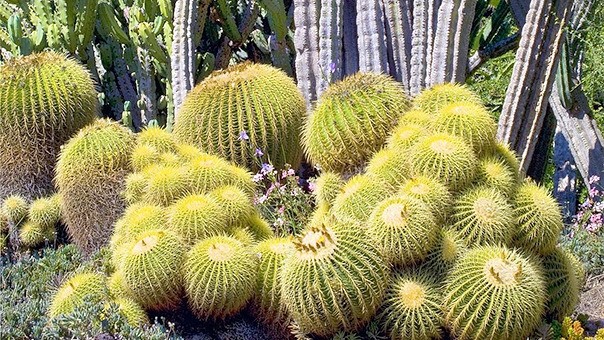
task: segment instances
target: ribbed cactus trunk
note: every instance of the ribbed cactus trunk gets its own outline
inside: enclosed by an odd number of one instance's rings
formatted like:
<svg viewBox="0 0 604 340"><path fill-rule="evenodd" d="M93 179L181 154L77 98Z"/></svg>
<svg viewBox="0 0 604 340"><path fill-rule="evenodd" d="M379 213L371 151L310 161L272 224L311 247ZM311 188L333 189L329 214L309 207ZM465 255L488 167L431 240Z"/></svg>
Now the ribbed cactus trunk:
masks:
<svg viewBox="0 0 604 340"><path fill-rule="evenodd" d="M525 24L522 29L521 39L510 84L507 91L505 100L499 123L498 138L502 141L507 143L519 153L521 168L524 172L528 169L544 119L547 101L552 90L560 49L564 36L564 27L568 20L572 2L568 0L533 0L530 5Z"/></svg>
<svg viewBox="0 0 604 340"><path fill-rule="evenodd" d="M386 25L387 45L389 69L391 75L397 80L402 83L406 92L410 94L410 62L411 56L412 8L411 0L384 0L384 9L386 21Z"/></svg>
<svg viewBox="0 0 604 340"><path fill-rule="evenodd" d="M357 15L359 62L359 70L363 72L374 72L379 73L388 70L388 64L385 28L383 20L384 16L383 11L384 11L382 2L374 0L357 0Z"/></svg>
<svg viewBox="0 0 604 340"><path fill-rule="evenodd" d="M328 0L321 3L319 26L319 67L321 72L321 76L318 80L317 91L317 97L319 97L329 84L336 80L341 79L343 66L342 63L342 45L343 23L343 0Z"/></svg>
<svg viewBox="0 0 604 340"><path fill-rule="evenodd" d="M296 53L295 65L296 69L298 86L305 98L308 108L317 98L317 80L320 77L319 64L318 17L319 14L316 1L314 0L294 0L294 17L296 28L294 38Z"/></svg>

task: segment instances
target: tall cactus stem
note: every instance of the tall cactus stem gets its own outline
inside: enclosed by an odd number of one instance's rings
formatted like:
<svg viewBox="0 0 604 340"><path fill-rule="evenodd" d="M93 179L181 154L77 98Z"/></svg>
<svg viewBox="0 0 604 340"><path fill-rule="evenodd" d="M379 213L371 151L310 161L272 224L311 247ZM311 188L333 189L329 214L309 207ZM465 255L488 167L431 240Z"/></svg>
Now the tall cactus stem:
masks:
<svg viewBox="0 0 604 340"><path fill-rule="evenodd" d="M385 33L383 9L381 2L373 0L357 0L357 21L358 29L359 69L363 72L367 72L388 73L387 49L385 39Z"/></svg>
<svg viewBox="0 0 604 340"><path fill-rule="evenodd" d="M294 37L296 52L296 58L295 63L297 74L298 86L305 97L308 108L317 98L317 80L320 76L319 67L319 56L318 27L317 28L318 17L316 0L294 0L294 15L296 28Z"/></svg>
<svg viewBox="0 0 604 340"><path fill-rule="evenodd" d="M317 96L320 96L330 83L342 79L342 45L343 23L343 4L342 0L330 0L322 2L319 23L319 66L322 76L318 79L317 92Z"/></svg>

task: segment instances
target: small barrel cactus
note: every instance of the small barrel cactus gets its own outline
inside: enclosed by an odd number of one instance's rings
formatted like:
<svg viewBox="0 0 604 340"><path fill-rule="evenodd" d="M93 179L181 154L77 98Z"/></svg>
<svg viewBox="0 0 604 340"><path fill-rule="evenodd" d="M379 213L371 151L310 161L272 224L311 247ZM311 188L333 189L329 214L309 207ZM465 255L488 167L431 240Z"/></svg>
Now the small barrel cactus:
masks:
<svg viewBox="0 0 604 340"><path fill-rule="evenodd" d="M475 181L480 185L493 188L505 194L509 197L513 196L518 186L518 179L514 172L506 164L503 160L495 156L490 156L480 159L478 167L478 173Z"/></svg>
<svg viewBox="0 0 604 340"><path fill-rule="evenodd" d="M352 220L363 223L367 221L376 204L389 196L390 191L390 187L388 183L379 180L366 175L357 175L349 180L344 186L341 193L337 196L333 204L332 212L339 220Z"/></svg>
<svg viewBox="0 0 604 340"><path fill-rule="evenodd" d="M316 179L314 193L318 205L332 206L337 196L340 192L345 183L341 176L339 174L332 172L324 172Z"/></svg>
<svg viewBox="0 0 604 340"><path fill-rule="evenodd" d="M147 179L147 185L143 197L143 201L152 204L160 205L165 207L169 206L179 199L185 196L189 191L189 177L188 168L181 166L172 166L154 165L146 168L143 174Z"/></svg>
<svg viewBox="0 0 604 340"><path fill-rule="evenodd" d="M556 248L548 255L542 257L543 269L547 284L547 292L548 299L546 305L546 314L549 319L561 321L567 316L572 314L579 300L580 284L572 256L566 251L560 248Z"/></svg>
<svg viewBox="0 0 604 340"><path fill-rule="evenodd" d="M0 147L0 200L11 194L20 194L29 199L50 195L53 191L54 166L60 147L66 142L81 128L93 122L98 112L98 101L94 83L85 67L74 60L54 52L43 52L9 60L0 69Z"/></svg>
<svg viewBox="0 0 604 340"><path fill-rule="evenodd" d="M26 220L29 206L26 200L22 196L16 195L12 195L5 198L2 204L1 209L2 213L8 220L16 225L20 224Z"/></svg>
<svg viewBox="0 0 604 340"><path fill-rule="evenodd" d="M174 127L174 134L179 141L197 145L202 151L220 155L242 166L257 170L259 165L256 149L261 150L274 166L279 168L287 164L296 167L301 160L300 133L306 112L306 105L303 97L292 79L279 69L267 65L243 63L221 71L216 71L193 89L187 96L178 113Z"/></svg>
<svg viewBox="0 0 604 340"><path fill-rule="evenodd" d="M398 120L407 109L409 104L401 84L386 75L370 73L359 73L348 77L341 81L331 84L318 101L316 109L307 121L304 132L303 143L306 154L315 165L319 165L323 170L343 173L361 167L374 153L380 149Z"/></svg>
<svg viewBox="0 0 604 340"><path fill-rule="evenodd" d="M28 217L29 215L29 220L40 225L44 228L53 228L60 221L61 217L61 205L60 196L55 194L53 196L44 198L40 198L33 201L29 208Z"/></svg>
<svg viewBox="0 0 604 340"><path fill-rule="evenodd" d="M494 246L480 246L467 252L457 263L449 275L445 288L445 321L455 339L525 339L540 323L545 309L546 293L546 284L540 268L529 259L515 250Z"/></svg>
<svg viewBox="0 0 604 340"><path fill-rule="evenodd" d="M184 275L185 289L189 306L195 315L202 320L220 320L233 315L242 310L253 296L258 264L255 256L243 243L231 237L221 236L214 236L198 242L188 253L182 270Z"/></svg>
<svg viewBox="0 0 604 340"><path fill-rule="evenodd" d="M102 274L96 273L89 273L88 272L75 275L70 278L58 289L53 298L48 311L48 315L51 319L61 315L72 313L77 308L84 305L87 302L98 303L104 300L108 297L108 291L105 278Z"/></svg>
<svg viewBox="0 0 604 340"><path fill-rule="evenodd" d="M416 109L420 110L432 115L436 115L442 108L449 104L456 102L468 102L477 104L481 104L480 98L467 87L463 85L457 84L446 83L444 84L437 84L430 88L423 91L414 98L413 104Z"/></svg>
<svg viewBox="0 0 604 340"><path fill-rule="evenodd" d="M383 149L375 154L368 163L365 174L376 177L390 184L395 187L399 187L411 174L408 154L401 150L394 147Z"/></svg>
<svg viewBox="0 0 604 340"><path fill-rule="evenodd" d="M449 214L450 209L452 202L452 196L447 187L437 179L424 176L417 176L410 178L401 184L398 193L418 199L427 204L432 212L440 221L444 221Z"/></svg>
<svg viewBox="0 0 604 340"><path fill-rule="evenodd" d="M177 231L187 245L192 246L199 241L208 237L220 235L226 233L229 221L227 213L217 201L216 199L209 195L189 195L174 203L169 209L169 225L173 230Z"/></svg>

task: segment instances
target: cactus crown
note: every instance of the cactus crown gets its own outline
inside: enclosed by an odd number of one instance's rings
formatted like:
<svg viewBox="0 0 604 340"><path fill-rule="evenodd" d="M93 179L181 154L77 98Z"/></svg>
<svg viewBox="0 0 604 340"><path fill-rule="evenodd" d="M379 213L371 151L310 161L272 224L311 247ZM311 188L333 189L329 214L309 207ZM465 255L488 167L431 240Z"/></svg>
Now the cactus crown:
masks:
<svg viewBox="0 0 604 340"><path fill-rule="evenodd" d="M148 252L152 250L158 243L161 237L165 234L163 231L157 230L152 233L147 235L136 242L132 248L130 253L136 255L140 255Z"/></svg>
<svg viewBox="0 0 604 340"><path fill-rule="evenodd" d="M218 242L212 244L208 249L208 256L210 260L217 262L224 262L230 260L235 254L235 250L233 246L229 243L223 242Z"/></svg>
<svg viewBox="0 0 604 340"><path fill-rule="evenodd" d="M298 239L293 241L294 246L298 253L301 259L320 259L328 257L336 250L336 236L333 230L332 230L324 224L317 226L310 226L303 235L301 235Z"/></svg>
<svg viewBox="0 0 604 340"><path fill-rule="evenodd" d="M406 307L411 309L419 307L422 305L425 298L426 293L424 288L415 282L409 281L402 285L399 289L399 294L400 300Z"/></svg>
<svg viewBox="0 0 604 340"><path fill-rule="evenodd" d="M484 267L484 274L488 282L496 286L508 286L520 284L520 278L522 274L522 263L517 263L509 261L503 253L500 258L494 258L487 261Z"/></svg>

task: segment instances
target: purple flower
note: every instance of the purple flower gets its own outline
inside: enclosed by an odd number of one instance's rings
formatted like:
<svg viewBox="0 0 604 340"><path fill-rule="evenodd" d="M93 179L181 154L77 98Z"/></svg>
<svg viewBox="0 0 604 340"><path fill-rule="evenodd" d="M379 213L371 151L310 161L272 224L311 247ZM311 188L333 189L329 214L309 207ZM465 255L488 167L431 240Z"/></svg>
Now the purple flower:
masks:
<svg viewBox="0 0 604 340"><path fill-rule="evenodd" d="M589 196L593 198L594 197L598 195L599 194L599 190L596 189L598 188L592 187L589 190Z"/></svg>
<svg viewBox="0 0 604 340"><path fill-rule="evenodd" d="M329 68L330 68L330 72L331 74L335 73L336 69L336 64L337 63L334 62L330 63Z"/></svg>
<svg viewBox="0 0 604 340"><path fill-rule="evenodd" d="M600 178L598 175L594 175L589 178L589 184L592 184L597 182L601 179Z"/></svg>
<svg viewBox="0 0 604 340"><path fill-rule="evenodd" d="M261 149L257 148L256 149L254 155L257 157L262 157L264 154Z"/></svg>
<svg viewBox="0 0 604 340"><path fill-rule="evenodd" d="M283 205L282 206L281 205L277 211L279 215L280 214L283 215L285 210L285 206Z"/></svg>
<svg viewBox="0 0 604 340"><path fill-rule="evenodd" d="M264 175L260 173L258 173L254 175L252 179L255 182L260 182L262 179L263 181Z"/></svg>
<svg viewBox="0 0 604 340"><path fill-rule="evenodd" d="M249 140L249 137L246 131L244 130L242 131L241 131L239 136L238 139L238 140L242 141L243 140Z"/></svg>
<svg viewBox="0 0 604 340"><path fill-rule="evenodd" d="M265 163L263 163L261 168L260 173L265 174L265 175L268 174L274 170L274 168L271 164Z"/></svg>
<svg viewBox="0 0 604 340"><path fill-rule="evenodd" d="M269 198L265 195L260 196L257 200L257 203L260 204L261 204L267 200Z"/></svg>

